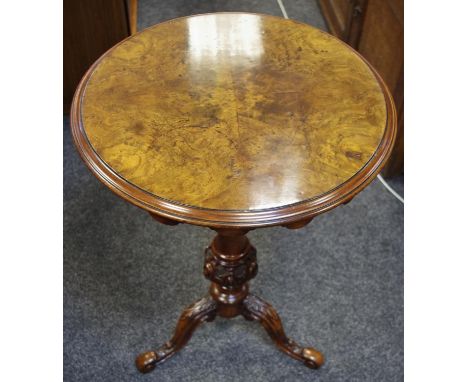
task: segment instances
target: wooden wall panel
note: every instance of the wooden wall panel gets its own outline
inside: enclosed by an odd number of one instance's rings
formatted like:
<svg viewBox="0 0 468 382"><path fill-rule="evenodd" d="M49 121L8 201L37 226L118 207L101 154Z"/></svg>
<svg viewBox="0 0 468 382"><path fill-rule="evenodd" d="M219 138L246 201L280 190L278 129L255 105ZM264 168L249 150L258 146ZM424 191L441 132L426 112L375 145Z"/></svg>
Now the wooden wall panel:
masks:
<svg viewBox="0 0 468 382"><path fill-rule="evenodd" d="M64 74L63 95L64 111L68 112L74 92L80 79L95 60L107 50L130 34L127 12L127 6L125 0L64 0L64 40Z"/></svg>
<svg viewBox="0 0 468 382"><path fill-rule="evenodd" d="M403 63L403 28L400 22L394 13L388 1L380 0L369 0L366 17L358 47L359 52L365 56L377 70L392 91L396 89Z"/></svg>
<svg viewBox="0 0 468 382"><path fill-rule="evenodd" d="M347 0L319 0L323 15L332 34L344 40L347 32L349 16L351 11L351 2Z"/></svg>

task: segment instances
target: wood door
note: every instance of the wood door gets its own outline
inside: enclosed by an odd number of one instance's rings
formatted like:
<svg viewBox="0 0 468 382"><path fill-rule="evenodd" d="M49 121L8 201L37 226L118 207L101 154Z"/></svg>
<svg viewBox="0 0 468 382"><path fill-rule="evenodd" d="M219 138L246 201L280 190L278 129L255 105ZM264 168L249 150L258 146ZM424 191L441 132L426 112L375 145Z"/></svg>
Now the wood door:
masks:
<svg viewBox="0 0 468 382"><path fill-rule="evenodd" d="M64 72L63 97L64 111L68 112L74 92L81 78L94 61L108 49L131 34L127 15L128 11L127 4L124 0L64 0L64 17L63 21L64 31Z"/></svg>
<svg viewBox="0 0 468 382"><path fill-rule="evenodd" d="M332 34L336 36L345 41L347 41L348 37L348 26L352 10L352 5L353 1L345 0L319 0L319 3L322 10L323 15Z"/></svg>
<svg viewBox="0 0 468 382"><path fill-rule="evenodd" d="M393 152L384 170L384 175L389 176L396 175L403 172L404 152L403 134L404 130L403 114L404 88L404 35L403 12L403 0L369 0L359 42L357 47L359 52L375 67L386 83L393 95L398 115L398 129L397 138Z"/></svg>
<svg viewBox="0 0 468 382"><path fill-rule="evenodd" d="M364 15L366 10L367 0L319 0L320 5L328 26L332 34L338 37L356 49L360 37Z"/></svg>

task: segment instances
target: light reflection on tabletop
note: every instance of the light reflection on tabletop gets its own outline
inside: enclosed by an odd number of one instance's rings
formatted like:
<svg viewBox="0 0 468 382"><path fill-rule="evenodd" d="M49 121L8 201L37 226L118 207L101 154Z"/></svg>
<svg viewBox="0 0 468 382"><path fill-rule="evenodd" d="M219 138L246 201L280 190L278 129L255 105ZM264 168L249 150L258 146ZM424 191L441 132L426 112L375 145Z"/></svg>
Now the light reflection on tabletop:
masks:
<svg viewBox="0 0 468 382"><path fill-rule="evenodd" d="M239 15L235 20L229 15L207 15L203 17L196 17L187 19L188 37L188 50L187 55L191 65L214 63L219 59L228 58L236 63L235 59L248 60L257 60L264 54L260 18L249 15Z"/></svg>

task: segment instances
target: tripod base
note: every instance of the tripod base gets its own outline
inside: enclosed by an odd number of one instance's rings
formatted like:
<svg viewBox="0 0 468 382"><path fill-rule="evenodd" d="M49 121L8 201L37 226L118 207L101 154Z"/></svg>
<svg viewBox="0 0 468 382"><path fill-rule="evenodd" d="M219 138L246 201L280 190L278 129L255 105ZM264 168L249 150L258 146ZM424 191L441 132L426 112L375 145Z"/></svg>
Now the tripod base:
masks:
<svg viewBox="0 0 468 382"><path fill-rule="evenodd" d="M213 321L217 314L217 303L210 297L205 297L185 309L180 318L177 325L172 339L156 350L143 353L138 356L136 360L136 366L140 372L145 373L152 371L158 365L165 361L186 345L196 328L202 323L206 321ZM248 320L255 320L261 323L278 348L290 356L302 362L310 368L315 369L322 365L324 360L322 354L318 351L310 347L306 348L302 347L287 337L283 329L281 321L275 309L269 304L260 298L249 293L245 298L243 302L241 314Z"/></svg>
<svg viewBox="0 0 468 382"><path fill-rule="evenodd" d="M218 316L229 318L241 315L246 319L260 322L279 349L293 358L302 362L307 366L313 369L320 367L324 361L323 354L311 347L302 347L286 336L279 316L272 306L257 296L250 294L247 281L253 278L257 273L256 250L249 242L243 231L232 230L228 231L219 231L212 244L206 251L206 256L204 270L205 277L212 281L210 295L199 300L184 310L178 321L173 337L158 349L140 354L136 360L136 366L140 372L145 373L152 371L158 365L165 361L186 345L197 327L204 322L213 321Z"/></svg>

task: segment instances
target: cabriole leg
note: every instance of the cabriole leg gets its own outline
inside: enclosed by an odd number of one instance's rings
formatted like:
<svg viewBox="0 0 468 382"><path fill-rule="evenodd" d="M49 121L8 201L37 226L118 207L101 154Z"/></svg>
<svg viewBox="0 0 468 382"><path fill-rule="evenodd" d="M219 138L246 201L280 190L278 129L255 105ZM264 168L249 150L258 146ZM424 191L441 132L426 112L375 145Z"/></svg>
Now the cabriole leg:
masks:
<svg viewBox="0 0 468 382"><path fill-rule="evenodd" d="M156 350L143 353L138 356L136 360L136 366L140 372L145 373L152 371L156 366L169 358L184 346L190 339L194 331L202 322L214 320L216 315L216 304L211 297L206 297L201 299L184 310L179 319L173 336L170 341L166 342L163 346Z"/></svg>

